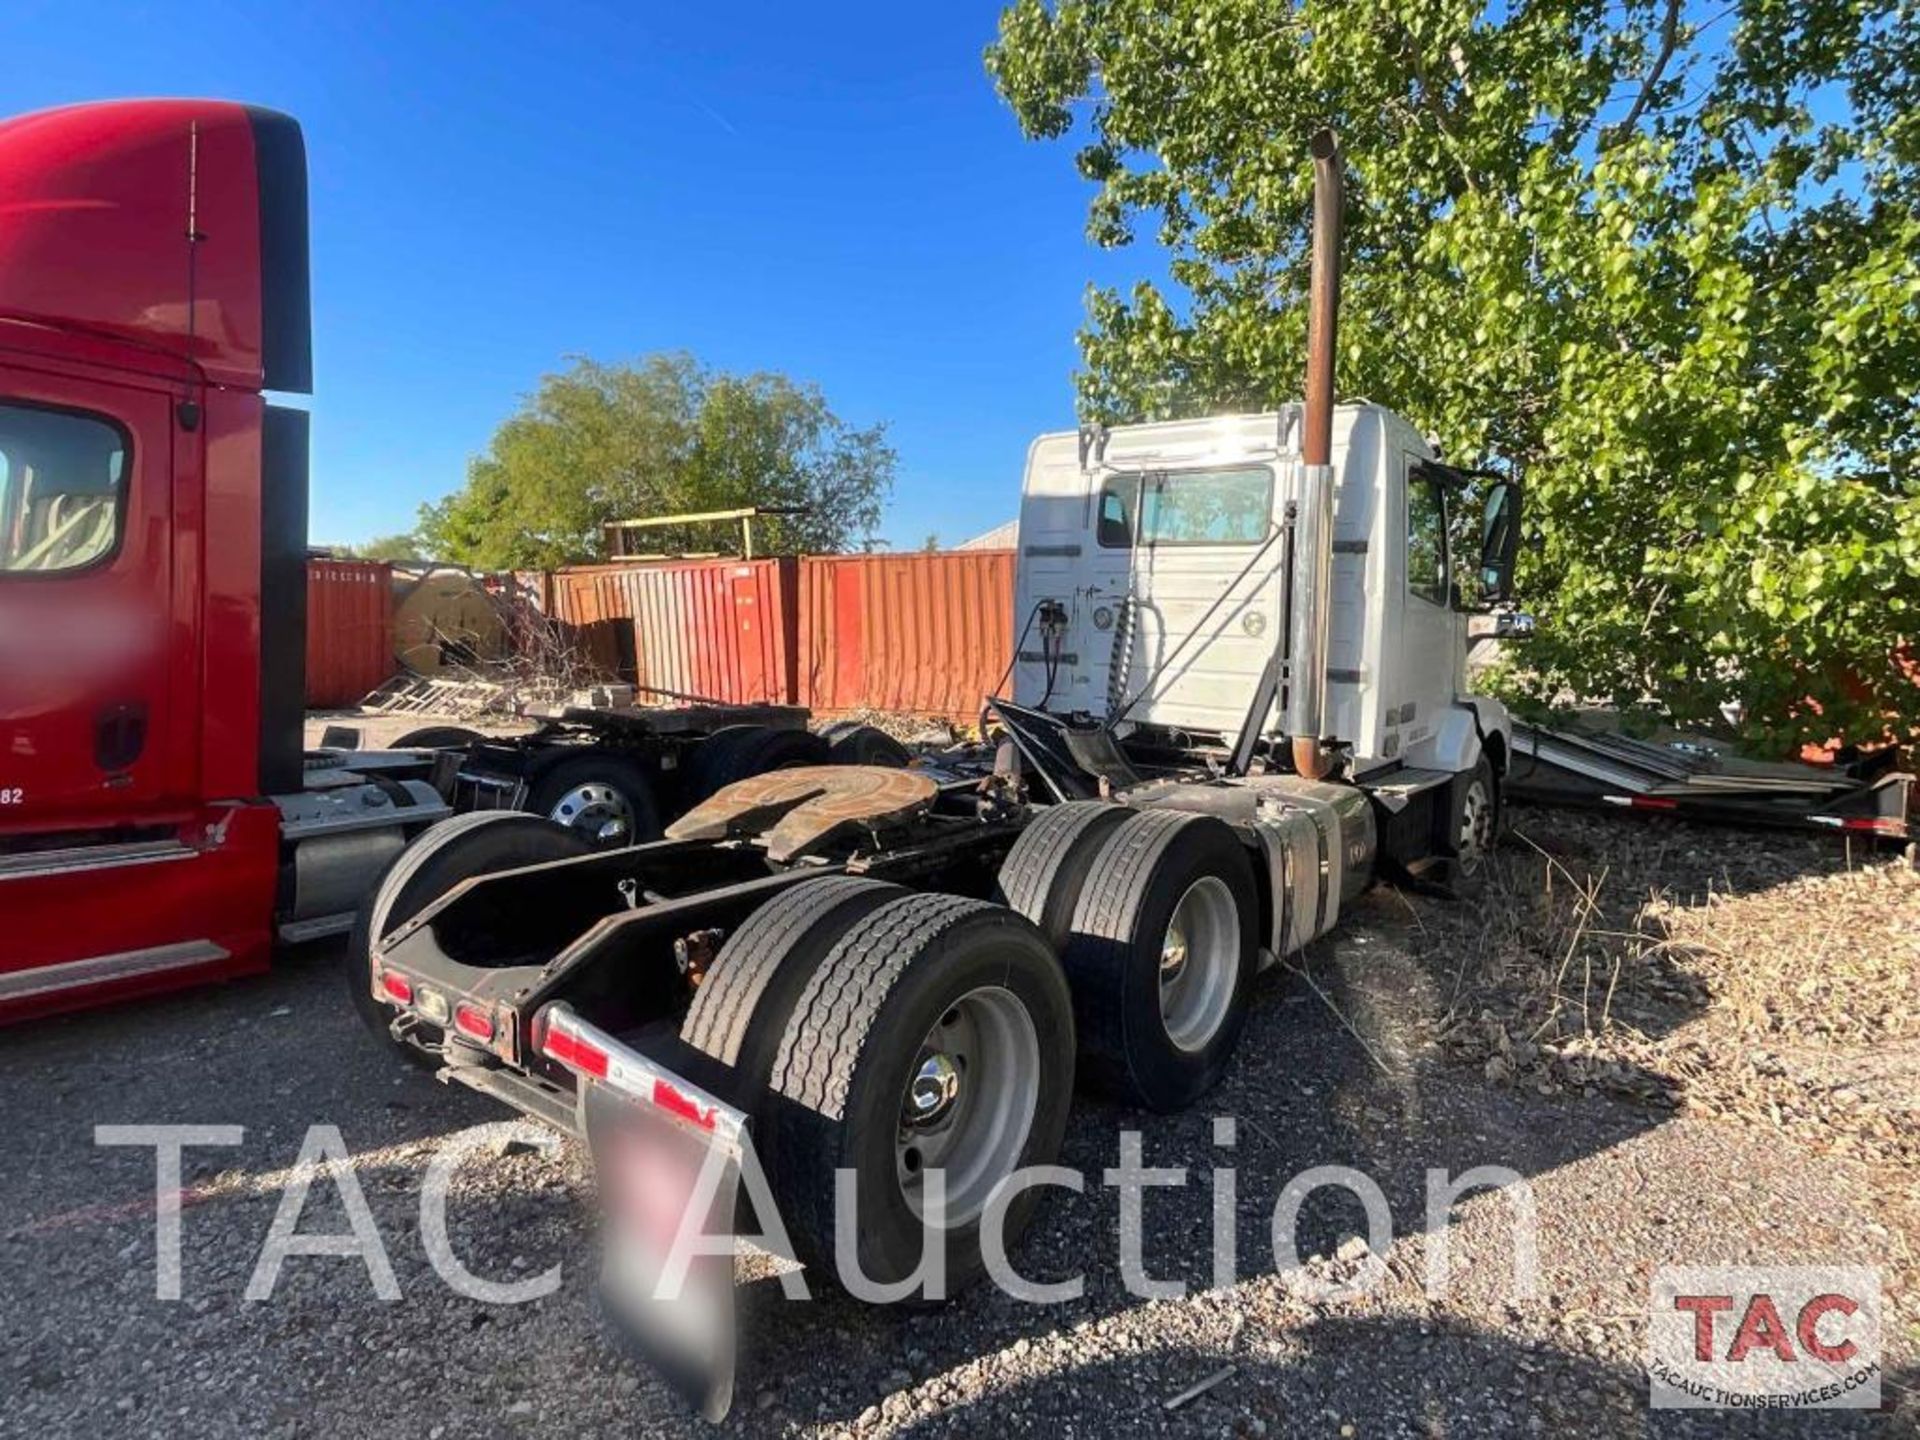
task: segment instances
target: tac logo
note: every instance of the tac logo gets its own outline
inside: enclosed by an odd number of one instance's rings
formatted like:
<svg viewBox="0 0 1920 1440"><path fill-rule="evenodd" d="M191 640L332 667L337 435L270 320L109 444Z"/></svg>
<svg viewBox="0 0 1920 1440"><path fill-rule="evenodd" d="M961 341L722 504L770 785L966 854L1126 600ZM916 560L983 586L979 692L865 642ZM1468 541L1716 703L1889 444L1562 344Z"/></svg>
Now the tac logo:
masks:
<svg viewBox="0 0 1920 1440"><path fill-rule="evenodd" d="M1869 1267L1667 1267L1655 1272L1650 1303L1647 1364L1653 1408L1877 1408L1880 1403L1880 1291L1877 1271Z"/></svg>

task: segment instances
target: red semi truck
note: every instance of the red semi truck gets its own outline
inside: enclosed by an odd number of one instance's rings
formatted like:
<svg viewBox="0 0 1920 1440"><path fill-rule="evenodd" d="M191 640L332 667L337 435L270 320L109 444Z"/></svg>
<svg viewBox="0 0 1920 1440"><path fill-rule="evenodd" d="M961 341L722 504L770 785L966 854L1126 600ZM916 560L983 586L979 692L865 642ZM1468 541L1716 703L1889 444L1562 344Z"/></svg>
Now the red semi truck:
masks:
<svg viewBox="0 0 1920 1440"><path fill-rule="evenodd" d="M308 414L282 398L311 392L306 165L302 132L291 117L226 101L156 100L82 105L0 121L0 918L0 1022L262 969L273 945L347 931L377 876L418 831L459 809L529 808L600 841L651 839L674 813L721 784L774 767L827 760L904 760L898 747L864 726L815 736L796 707L717 707L570 713L531 736L440 750L303 750Z"/></svg>

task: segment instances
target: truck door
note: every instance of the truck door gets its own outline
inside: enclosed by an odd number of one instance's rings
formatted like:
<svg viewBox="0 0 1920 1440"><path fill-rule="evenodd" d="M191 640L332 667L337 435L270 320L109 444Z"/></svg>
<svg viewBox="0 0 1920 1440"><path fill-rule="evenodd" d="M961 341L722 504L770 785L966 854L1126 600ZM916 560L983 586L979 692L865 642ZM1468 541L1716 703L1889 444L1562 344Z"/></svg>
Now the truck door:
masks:
<svg viewBox="0 0 1920 1440"><path fill-rule="evenodd" d="M40 830L138 822L142 812L185 794L193 777L174 755L169 699L172 604L171 395L0 366L0 831Z"/></svg>
<svg viewBox="0 0 1920 1440"><path fill-rule="evenodd" d="M1391 596L1385 612L1391 617L1398 610L1398 665L1386 681L1385 705L1401 714L1399 738L1402 755L1433 736L1447 707L1456 699L1461 661L1458 619L1452 607L1453 558L1448 545L1447 491L1438 479L1409 474L1419 457L1401 454L1397 512L1403 544L1397 596ZM1394 508L1389 508L1389 524L1393 524Z"/></svg>

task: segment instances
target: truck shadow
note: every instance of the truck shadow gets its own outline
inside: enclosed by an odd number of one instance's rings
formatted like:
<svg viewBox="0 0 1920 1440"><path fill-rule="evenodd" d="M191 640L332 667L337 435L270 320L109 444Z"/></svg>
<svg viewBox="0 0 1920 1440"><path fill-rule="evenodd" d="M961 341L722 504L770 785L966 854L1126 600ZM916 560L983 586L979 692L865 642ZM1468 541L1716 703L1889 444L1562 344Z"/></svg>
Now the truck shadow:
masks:
<svg viewBox="0 0 1920 1440"><path fill-rule="evenodd" d="M1024 1432L1233 1436L1342 1435L1474 1436L1529 1435L1766 1436L1882 1434L1887 1416L1864 1410L1735 1414L1723 1411L1647 1411L1645 1377L1632 1355L1610 1362L1480 1328L1401 1316L1359 1320L1321 1317L1289 1329L1282 1343L1216 1348L1172 1341L1085 1363L1036 1356L1033 1373L967 1396L937 1415L910 1417L892 1433L920 1437ZM1167 1403L1228 1371L1193 1399L1169 1407ZM950 1389L965 1386L965 1377L945 1381Z"/></svg>
<svg viewBox="0 0 1920 1440"><path fill-rule="evenodd" d="M1396 1236L1416 1238L1388 1251L1387 1292L1420 1304L1421 1236L1429 1227L1429 1170L1453 1177L1485 1165L1528 1180L1629 1140L1664 1121L1665 1111L1577 1095L1546 1096L1492 1086L1477 1072L1448 1062L1432 1040L1433 1022L1446 1011L1440 981L1401 940L1401 901L1376 894L1337 940L1323 943L1305 968L1276 969L1260 978L1245 1034L1221 1085L1187 1113L1155 1117L1085 1097L1079 1099L1060 1163L1085 1177L1082 1193L1052 1192L1015 1259L1025 1278L1042 1284L1081 1278L1085 1293L1062 1305L1026 1305L986 1284L969 1291L933 1318L862 1307L836 1293L807 1305L783 1304L771 1280L748 1287L742 1301L753 1351L743 1358L740 1404L752 1408L762 1388L816 1390L817 1378L874 1371L877 1355L893 1355L907 1374L959 1369L1064 1335L1150 1335L1199 1325L1225 1335L1231 1313L1249 1308L1242 1294L1282 1286L1278 1273L1303 1261L1318 1277L1338 1280L1355 1268L1339 1258L1369 1226L1359 1197L1335 1183L1308 1192L1292 1229L1296 1254L1275 1256L1274 1211L1289 1181L1314 1167L1343 1166L1379 1188ZM1399 1319L1339 1320L1284 1306L1264 1340L1303 1350L1303 1376L1332 1365L1340 1346L1360 1345L1373 1364L1425 1338ZM1126 1132L1137 1133L1144 1163L1181 1179L1145 1191L1141 1262L1148 1277L1185 1284L1185 1300L1150 1302L1130 1289L1122 1270L1120 1192L1102 1179L1119 1161ZM1491 1220L1457 1243L1456 1265L1474 1267L1491 1327L1501 1324L1512 1246L1503 1200L1482 1194L1477 1205ZM1231 1170L1235 1290L1208 1296L1220 1242L1214 1213L1223 1170ZM876 1397L857 1387L843 1400L828 1388L810 1406L821 1418L853 1421ZM1081 1373L1030 1382L1036 1396L1099 1382L1116 1362L1104 1361ZM1180 1385L1158 1379L1138 1427L1161 1427L1160 1400ZM765 1369L796 1353L810 1357L803 1380ZM955 1433L976 1433L999 1412L997 1400ZM1458 1211L1443 1203L1436 1223L1452 1227ZM1517 1350L1496 1333L1475 1343Z"/></svg>

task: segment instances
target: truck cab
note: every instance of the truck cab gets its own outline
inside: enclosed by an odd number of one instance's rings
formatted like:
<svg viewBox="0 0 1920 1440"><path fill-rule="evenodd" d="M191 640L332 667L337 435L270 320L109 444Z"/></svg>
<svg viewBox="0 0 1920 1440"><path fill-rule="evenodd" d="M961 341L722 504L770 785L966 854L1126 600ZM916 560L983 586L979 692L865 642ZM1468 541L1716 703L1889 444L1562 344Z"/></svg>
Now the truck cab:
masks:
<svg viewBox="0 0 1920 1440"><path fill-rule="evenodd" d="M1247 770L1286 768L1285 737L1307 726L1333 756L1327 772L1382 798L1386 857L1413 871L1445 846L1453 802L1485 758L1494 805L1512 743L1505 707L1468 689L1467 650L1493 628L1478 617L1506 599L1517 516L1517 489L1507 478L1446 466L1404 417L1365 402L1332 408L1329 523L1314 525L1312 473L1301 457L1302 409L1046 434L1031 446L1022 490L1016 611L1033 624L1015 659L1014 698L1019 704L1107 732L1136 759L1185 756L1229 765L1243 748ZM1307 717L1304 703L1308 666L1319 670L1319 713ZM1429 813L1422 827L1398 819L1416 802Z"/></svg>
<svg viewBox="0 0 1920 1440"><path fill-rule="evenodd" d="M0 956L0 1020L261 969L274 939L344 928L369 881L417 829L448 813L417 755L354 760L305 754L302 741L308 415L296 398L310 390L305 155L299 127L286 116L227 102L160 100L75 106L0 122L0 905L11 923Z"/></svg>

